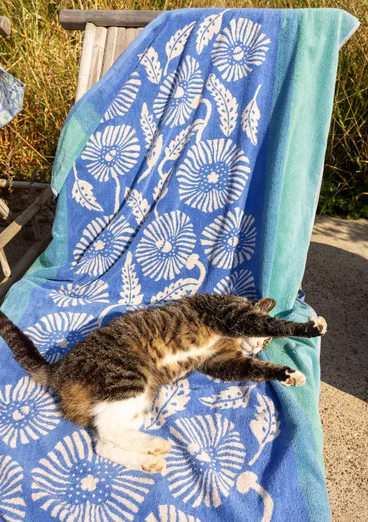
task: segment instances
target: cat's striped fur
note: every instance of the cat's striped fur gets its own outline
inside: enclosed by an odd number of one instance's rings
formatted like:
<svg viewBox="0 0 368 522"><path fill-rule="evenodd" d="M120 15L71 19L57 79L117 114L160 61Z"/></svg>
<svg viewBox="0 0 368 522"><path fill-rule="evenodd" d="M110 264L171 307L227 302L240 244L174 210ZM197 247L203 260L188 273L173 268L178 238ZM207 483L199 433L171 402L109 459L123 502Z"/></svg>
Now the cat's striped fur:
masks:
<svg viewBox="0 0 368 522"><path fill-rule="evenodd" d="M310 337L322 335L326 332L326 323L323 318L315 318L305 323L298 323L272 318L267 314L275 305L274 300L266 298L259 301L250 301L239 296L198 294L160 307L143 309L122 315L103 327L94 331L55 364L51 365L44 360L30 340L0 311L0 332L12 350L17 361L40 383L52 386L61 399L61 408L66 418L84 426L93 425L97 431L96 451L102 456L133 468L156 472L164 469L164 456L170 449L168 442L158 437L152 437L138 431L145 412L149 409L159 386L170 383L195 369L214 377L230 381L248 380L253 381L277 380L286 385L305 383L304 375L290 368L263 361L249 356L259 352L270 338L291 336Z"/></svg>

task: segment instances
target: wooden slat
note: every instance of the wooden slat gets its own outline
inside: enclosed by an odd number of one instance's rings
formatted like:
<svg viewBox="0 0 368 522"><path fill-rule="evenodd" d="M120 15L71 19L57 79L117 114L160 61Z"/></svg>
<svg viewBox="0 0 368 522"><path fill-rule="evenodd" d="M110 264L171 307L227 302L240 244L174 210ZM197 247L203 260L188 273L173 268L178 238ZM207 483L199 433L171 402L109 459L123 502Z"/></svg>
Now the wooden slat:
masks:
<svg viewBox="0 0 368 522"><path fill-rule="evenodd" d="M24 275L24 274L30 267L38 257L45 249L51 241L52 237L51 231L49 231L42 240L36 242L32 246L21 259L13 269L10 277L5 277L0 283L0 303L2 302L8 291L13 284Z"/></svg>
<svg viewBox="0 0 368 522"><path fill-rule="evenodd" d="M96 27L93 23L88 23L84 34L82 51L79 70L77 89L75 101L77 101L87 92L88 88L89 77L92 60L94 40L95 41Z"/></svg>
<svg viewBox="0 0 368 522"><path fill-rule="evenodd" d="M118 37L118 33L119 29L116 27L111 27L107 29L107 36L105 45L105 49L103 59L102 71L101 76L103 76L110 68L113 64L115 60L115 55L117 44Z"/></svg>
<svg viewBox="0 0 368 522"><path fill-rule="evenodd" d="M11 275L11 270L7 259L5 254L4 249L1 248L0 251L0 262L3 273L6 278L10 277Z"/></svg>
<svg viewBox="0 0 368 522"><path fill-rule="evenodd" d="M64 29L71 30L83 30L87 23L92 23L97 26L110 27L144 27L161 13L161 11L119 10L74 10L64 9L60 11L59 20Z"/></svg>
<svg viewBox="0 0 368 522"><path fill-rule="evenodd" d="M118 28L118 35L116 49L115 48L114 62L119 58L126 48L126 35L127 29L125 28Z"/></svg>
<svg viewBox="0 0 368 522"><path fill-rule="evenodd" d="M0 188L5 188L11 186L13 190L14 189L28 189L32 188L40 190L44 190L50 184L46 183L32 182L25 181L21 181L13 180L10 185L9 180L5 179L0 179Z"/></svg>
<svg viewBox="0 0 368 522"><path fill-rule="evenodd" d="M137 36L143 31L144 27L139 27L141 28L137 28L136 33Z"/></svg>
<svg viewBox="0 0 368 522"><path fill-rule="evenodd" d="M97 27L95 37L93 49L92 59L90 72L88 84L88 89L92 87L101 77L102 65L104 52L107 33L107 29L104 27Z"/></svg>
<svg viewBox="0 0 368 522"><path fill-rule="evenodd" d="M33 218L46 203L52 199L52 190L49 186L34 202L3 231L0 234L0 249L7 245L12 238Z"/></svg>
<svg viewBox="0 0 368 522"><path fill-rule="evenodd" d="M126 33L125 49L127 49L129 45L133 42L136 36L136 28L127 28Z"/></svg>
<svg viewBox="0 0 368 522"><path fill-rule="evenodd" d="M6 36L10 35L11 31L11 24L10 19L4 16L0 16L0 36Z"/></svg>

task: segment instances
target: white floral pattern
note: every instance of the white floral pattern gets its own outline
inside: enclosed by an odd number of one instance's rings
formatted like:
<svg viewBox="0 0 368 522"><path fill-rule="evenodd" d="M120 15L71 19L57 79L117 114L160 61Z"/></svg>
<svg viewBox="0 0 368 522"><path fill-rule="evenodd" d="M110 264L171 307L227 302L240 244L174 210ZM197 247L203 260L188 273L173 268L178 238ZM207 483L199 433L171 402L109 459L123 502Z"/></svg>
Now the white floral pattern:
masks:
<svg viewBox="0 0 368 522"><path fill-rule="evenodd" d="M154 111L156 115L163 118L163 122L172 127L183 125L189 118L194 109L198 107L204 83L202 78L198 63L194 58L187 56L184 61L179 70L169 75L161 85L159 93L153 105Z"/></svg>
<svg viewBox="0 0 368 522"><path fill-rule="evenodd" d="M134 232L123 215L117 218L104 216L103 218L96 218L89 224L83 232L82 237L73 252L74 259L72 266L77 274L84 273L93 276L99 276L105 273L123 253L130 243Z"/></svg>
<svg viewBox="0 0 368 522"><path fill-rule="evenodd" d="M37 467L32 472L32 500L39 503L41 508L55 518L63 521L92 522L133 520L154 481L145 474L138 474L109 461L102 459L94 453L89 435L85 431L75 432L70 436L64 437L46 457L41 459Z"/></svg>
<svg viewBox="0 0 368 522"><path fill-rule="evenodd" d="M5 522L18 522L24 520L26 504L23 498L23 491L22 480L24 475L23 470L19 464L9 456L0 456L0 513L1 519Z"/></svg>
<svg viewBox="0 0 368 522"><path fill-rule="evenodd" d="M33 326L28 327L25 332L27 336L31 338L34 343L48 362L53 364L69 351L69 349L79 342L98 326L98 323L91 314L76 312L58 312L53 314L49 314L41 318L40 321Z"/></svg>
<svg viewBox="0 0 368 522"><path fill-rule="evenodd" d="M256 229L254 225L255 219L251 216L246 216L244 212L238 207L233 210L228 212L225 216L221 215L203 230L202 235L201 243L205 248L205 252L211 263L220 268L228 269L242 264L245 260L249 260L254 252L256 240Z"/></svg>
<svg viewBox="0 0 368 522"><path fill-rule="evenodd" d="M187 515L182 511L177 508L173 505L158 505L158 519L152 512L146 517L145 522L202 522L197 518L191 515Z"/></svg>
<svg viewBox="0 0 368 522"><path fill-rule="evenodd" d="M200 142L191 147L182 163L177 169L177 178L179 182L179 190L180 198L186 204L194 208L198 208L204 212L211 212L239 199L244 189L250 171L249 162L243 151L236 146L231 140L222 138Z"/></svg>
<svg viewBox="0 0 368 522"><path fill-rule="evenodd" d="M81 159L85 162L88 171L92 175L99 181L104 182L118 175L123 175L130 171L135 165L139 156L140 151L140 147L138 139L135 135L136 131L128 125L108 125L101 131L96 131L91 137L81 155Z"/></svg>
<svg viewBox="0 0 368 522"><path fill-rule="evenodd" d="M235 483L236 478L243 466L246 453L244 445L240 442L240 435L235 429L234 424L226 418L217 413L214 415L198 416L188 419L180 419L175 422L175 427L170 428L173 445L167 459L167 467L166 474L168 478L169 488L175 498L180 497L184 503L188 503L193 507L197 507L203 504L208 507L218 507L229 494Z"/></svg>
<svg viewBox="0 0 368 522"><path fill-rule="evenodd" d="M19 380L16 385L7 385L2 389L0 389L0 437L4 443L13 448L23 444L27 444L45 435L56 427L60 421L60 413L55 399L46 388L38 384L28 376Z"/></svg>
<svg viewBox="0 0 368 522"><path fill-rule="evenodd" d="M247 18L233 18L230 23L230 27L226 27L217 37L212 52L212 60L214 64L222 74L222 78L228 81L236 81L248 75L253 69L254 65L259 66L265 61L267 52L269 48L268 46L271 42L264 33L260 33L262 28L260 24L255 23Z"/></svg>
<svg viewBox="0 0 368 522"><path fill-rule="evenodd" d="M221 294L230 294L237 295L245 297L249 299L256 299L257 297L256 289L253 275L250 271L245 269L241 269L241 270L225 277L220 281L219 281L214 289L214 293Z"/></svg>
<svg viewBox="0 0 368 522"><path fill-rule="evenodd" d="M62 285L57 289L50 290L50 296L57 306L61 307L76 306L81 306L95 302L100 302L104 303L109 302L108 285L99 279L90 283L83 285L74 284Z"/></svg>
<svg viewBox="0 0 368 522"><path fill-rule="evenodd" d="M141 81L137 72L133 72L130 77L125 83L117 95L104 115L104 119L108 120L117 116L122 116L126 114L129 110L135 99L139 91L142 82Z"/></svg>
<svg viewBox="0 0 368 522"><path fill-rule="evenodd" d="M193 250L196 242L193 226L188 216L180 211L172 211L161 216L149 224L144 230L144 236L139 243L136 250L136 259L141 265L144 274L157 281L161 279L172 280L175 276L179 274Z"/></svg>

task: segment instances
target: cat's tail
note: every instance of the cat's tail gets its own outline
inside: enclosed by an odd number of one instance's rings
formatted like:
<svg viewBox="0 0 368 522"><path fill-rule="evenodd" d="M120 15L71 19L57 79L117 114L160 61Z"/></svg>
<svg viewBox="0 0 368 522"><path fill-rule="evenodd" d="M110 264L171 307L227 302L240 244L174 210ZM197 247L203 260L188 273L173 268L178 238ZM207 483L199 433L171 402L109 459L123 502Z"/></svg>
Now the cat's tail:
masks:
<svg viewBox="0 0 368 522"><path fill-rule="evenodd" d="M15 325L11 321L4 313L0 311L0 334L4 339L11 349L16 360L31 376L35 380L41 384L46 385L51 384L51 366L40 354L30 338L29 338Z"/></svg>

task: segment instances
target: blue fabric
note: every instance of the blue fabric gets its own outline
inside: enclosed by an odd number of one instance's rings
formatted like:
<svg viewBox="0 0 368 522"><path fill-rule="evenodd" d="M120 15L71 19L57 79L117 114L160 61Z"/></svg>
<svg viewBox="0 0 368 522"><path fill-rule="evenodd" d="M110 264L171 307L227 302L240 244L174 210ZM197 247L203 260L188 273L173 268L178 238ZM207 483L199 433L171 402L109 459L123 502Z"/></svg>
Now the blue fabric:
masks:
<svg viewBox="0 0 368 522"><path fill-rule="evenodd" d="M164 13L145 29L110 70L73 108L62 131L51 184L59 199L51 244L22 280L13 286L2 309L30 336L46 359L53 363L93 329L125 311L159 304L198 292L232 293L252 298L261 297L270 284L276 230L275 225L286 175L282 165L288 150L284 143L292 108L295 60L293 49L298 43L302 11L203 9ZM62 419L53 392L34 383L17 364L5 343L1 343L0 418L0 516L2 520L98 522L128 520L152 522L175 521L205 522L227 519L238 521L328 521L329 511L321 457L321 433L318 411L319 375L319 344L313 340L288 339L272 343L266 356L304 371L308 383L301 389L287 389L278 384L222 383L197 373L159 391L144 427L147 433L169 437L173 444L164 475L132 471L101 459L93 452L92 434ZM303 321L314 312L299 299L281 311L281 316ZM293 238L296 247L305 248L309 237ZM280 169L270 170L270 150ZM315 198L316 188L302 186L299 191L309 191ZM282 115L282 129L277 130L278 116ZM276 297L282 300L287 289Z"/></svg>
<svg viewBox="0 0 368 522"><path fill-rule="evenodd" d="M8 73L2 68L0 66L0 128L10 122L23 108L24 86L20 81Z"/></svg>

